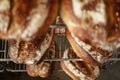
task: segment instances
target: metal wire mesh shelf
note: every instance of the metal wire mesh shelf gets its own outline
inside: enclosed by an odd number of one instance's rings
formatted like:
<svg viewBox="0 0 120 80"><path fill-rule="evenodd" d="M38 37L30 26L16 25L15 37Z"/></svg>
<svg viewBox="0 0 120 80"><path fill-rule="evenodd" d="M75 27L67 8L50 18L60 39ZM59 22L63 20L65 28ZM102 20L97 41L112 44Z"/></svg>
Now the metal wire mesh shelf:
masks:
<svg viewBox="0 0 120 80"><path fill-rule="evenodd" d="M26 72L26 69L25 65L21 64L16 64L12 62L7 53L8 53L8 42L4 40L0 40L0 72L3 72L4 70L12 72ZM52 25L51 28L55 28L55 34L56 32L55 40L57 44L57 56L56 58L48 59L44 59L44 61L54 61L69 60L73 60L82 61L82 59L63 59L61 56L63 51L69 47L70 47L70 45L66 38L65 34L66 30L65 26L58 25L56 26L57 25ZM120 53L119 51L115 51L117 52L114 52L113 58L111 58L107 61L112 61L112 63L115 63L116 61L120 61L119 57ZM108 62L107 64L109 64Z"/></svg>

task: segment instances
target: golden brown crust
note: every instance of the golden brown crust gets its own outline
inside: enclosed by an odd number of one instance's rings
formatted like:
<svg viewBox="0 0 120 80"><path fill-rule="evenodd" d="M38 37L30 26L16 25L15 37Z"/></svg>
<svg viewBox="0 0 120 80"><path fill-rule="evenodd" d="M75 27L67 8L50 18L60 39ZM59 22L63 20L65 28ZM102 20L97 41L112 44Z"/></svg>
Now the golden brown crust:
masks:
<svg viewBox="0 0 120 80"><path fill-rule="evenodd" d="M46 9L46 4L47 6L48 1L37 0L36 1L32 0L31 1L27 0L14 0L14 5L12 11L12 18L10 27L8 32L9 36L9 38L17 39L17 40L21 39L22 36L24 36L23 41L25 37L25 40L28 40L30 36L31 36L36 32L37 32L39 28L39 26L40 28L43 23L42 21L44 21L47 16L48 12L48 9ZM33 28L33 25L35 28L34 24L35 26L36 24L36 29ZM44 3L44 7L42 4L42 1ZM42 10L44 8L47 10ZM35 20L34 18L36 18L36 22ZM31 28L31 30L29 29L27 28ZM40 23L39 20L41 20L41 21ZM40 9L39 11L37 10ZM43 8L40 8L41 7ZM38 15L40 16L37 16Z"/></svg>
<svg viewBox="0 0 120 80"><path fill-rule="evenodd" d="M37 36L39 35L37 34L42 35L41 33L43 33L43 34L47 32L48 31L48 27L51 26L49 25L53 23L57 15L58 11L59 3L58 5L58 0L49 0L49 4L50 6L49 10L49 14L45 21L43 27L42 25L42 29L38 29L40 30L34 35ZM33 35L33 37L34 37L34 36Z"/></svg>
<svg viewBox="0 0 120 80"><path fill-rule="evenodd" d="M9 32L8 33L13 35L16 37L20 38L21 33L22 32L18 33L17 32L22 30L23 32L25 28L28 27L26 23L28 23L28 20L27 19L31 12L36 6L37 8L37 1L31 0L32 1L26 0L14 0L13 3L12 15L11 24L9 30ZM17 35L14 35L15 33Z"/></svg>
<svg viewBox="0 0 120 80"><path fill-rule="evenodd" d="M89 36L89 33L83 29L86 27L82 24L82 19L81 21L78 17L77 19L77 15L76 17L73 10L72 1L72 0L67 1L69 0L61 0L61 16L63 20L67 26L70 32L72 32L79 35L80 37L80 39L84 41L86 37L87 39L89 37L91 40L92 38L93 37ZM85 34L87 34L83 36L85 37L82 37L84 33ZM78 33L79 31L79 34Z"/></svg>
<svg viewBox="0 0 120 80"><path fill-rule="evenodd" d="M104 35L103 35L97 31L97 35L98 35L100 36L96 38L98 42L96 42L94 40L93 44L91 40L93 40L94 39L92 35L91 36L92 32L94 35L95 33L94 29L93 31L89 31L92 29L91 27L90 25L89 28L91 28L91 29L88 29L84 24L83 25L84 21L76 16L74 11L73 8L74 8L73 5L72 1L75 1L73 0L68 0L70 1L66 0L61 0L61 16L64 22L67 26L68 30L73 33L81 40L87 42L87 43L96 47L96 44L100 44L98 43L101 39L103 40L104 39ZM104 28L101 29L102 33L104 32Z"/></svg>
<svg viewBox="0 0 120 80"><path fill-rule="evenodd" d="M86 63L97 66L98 65L100 65L100 63L94 59L93 60L92 56L87 53L87 52L80 48L80 47L75 41L71 35L69 31L66 31L66 34L67 38L69 41L74 51L77 55L78 56L83 59Z"/></svg>
<svg viewBox="0 0 120 80"><path fill-rule="evenodd" d="M68 18L72 19L72 22L73 22L77 25L79 25L81 22L81 20L76 17L74 13L72 4L72 0L66 1L68 0L61 0L61 17L62 17L66 16L66 20ZM68 20L69 24L71 22L70 20ZM62 19L66 22L64 19L64 18ZM72 25L71 24L71 26L72 26ZM73 25L73 27L74 27L74 26ZM69 22L69 21L70 21L70 22Z"/></svg>

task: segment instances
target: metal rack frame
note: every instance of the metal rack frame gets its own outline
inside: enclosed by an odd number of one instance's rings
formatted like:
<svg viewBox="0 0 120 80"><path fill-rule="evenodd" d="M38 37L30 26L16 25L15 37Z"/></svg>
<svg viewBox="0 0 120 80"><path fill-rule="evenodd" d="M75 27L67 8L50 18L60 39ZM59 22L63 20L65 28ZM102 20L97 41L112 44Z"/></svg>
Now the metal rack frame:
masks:
<svg viewBox="0 0 120 80"><path fill-rule="evenodd" d="M13 63L11 59L9 57L7 53L8 53L8 49L7 51L8 47L8 42L4 40L0 40L0 47L1 45L0 50L0 61L1 63L0 68L1 66L3 67L1 68L0 69L0 72L3 72L5 70L11 72L26 72L26 68L24 64L17 64ZM69 47L70 47L70 45L66 38L65 34L66 30L66 27L62 25L63 26L59 25L53 25L49 27L54 28L55 28L55 34L56 32L55 40L57 44L57 49L58 47L57 52L58 53L56 58L48 59L44 59L44 61L56 61L67 60L71 60L82 61L82 59L65 59L61 57L63 51ZM118 61L120 61L120 59L115 56L119 54L117 53L113 53L115 54L114 57L115 58L111 58L107 60L109 61L113 61L111 62L114 63ZM10 66L11 65L13 66Z"/></svg>

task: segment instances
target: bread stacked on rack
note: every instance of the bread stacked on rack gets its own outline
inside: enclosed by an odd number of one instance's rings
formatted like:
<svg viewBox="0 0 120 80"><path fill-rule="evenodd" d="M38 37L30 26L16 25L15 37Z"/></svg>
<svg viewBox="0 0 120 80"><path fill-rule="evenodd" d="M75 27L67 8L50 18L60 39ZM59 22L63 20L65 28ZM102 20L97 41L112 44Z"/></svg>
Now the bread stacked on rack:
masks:
<svg viewBox="0 0 120 80"><path fill-rule="evenodd" d="M54 40L55 30L53 29L49 29L47 33L46 34L31 41L21 41L17 42L19 41L10 40L8 43L9 49L8 53L12 61L18 64L24 64L26 65L26 69L28 74L33 77L39 76L44 78L49 76L52 72L54 68L55 64L55 62L49 61L43 61L44 58L55 58L56 48L55 42L52 40Z"/></svg>
<svg viewBox="0 0 120 80"><path fill-rule="evenodd" d="M105 62L105 61L108 57L109 53L104 51L100 49L96 49L90 45L85 43L86 42L84 42L80 40L74 35L68 31L66 31L66 36L71 45L73 49L77 55L78 56L81 58L87 63L91 65L92 65L96 66L101 64Z"/></svg>
<svg viewBox="0 0 120 80"><path fill-rule="evenodd" d="M27 65L26 64L26 68L28 75L29 75L33 77L39 76L44 78L49 77L52 73L54 69L55 65L55 61L42 61L40 62L35 64ZM56 50L55 42L53 42L51 47L50 48L47 52L45 56L46 59L49 58L47 59L54 58L56 57L56 53L55 48Z"/></svg>
<svg viewBox="0 0 120 80"><path fill-rule="evenodd" d="M90 66L95 67L99 66L105 62L110 56L109 52L113 51L119 48L120 48L120 4L120 0L115 0L117 1L111 0L61 0L61 9L60 13L63 20L67 27L66 36L72 47L75 54L81 59L82 59L85 64ZM78 66L77 61L62 61L61 64L61 66L66 73L75 80L94 80L99 76L97 76L93 78L89 76L86 74L81 73L82 71L78 69ZM68 49L67 51L65 51L63 58L68 58L70 57L66 54L70 53ZM94 72L94 70L90 70L93 72ZM82 62L78 62L79 64ZM98 72L99 74L99 71Z"/></svg>
<svg viewBox="0 0 120 80"><path fill-rule="evenodd" d="M54 63L55 62L47 61L43 61L43 59L48 57L51 58L55 57L55 47L56 47L54 42L55 30L56 29L51 29L50 26L54 21L57 15L58 9L58 0L30 0L32 1L26 0L1 0L0 3L0 26L0 39L8 40L8 45L9 49L8 52L10 59L14 62L18 64L23 64L27 65L27 71L30 76L34 76L31 74L37 74L38 77L38 75L41 77L48 77L51 73L53 69ZM35 73L34 73L30 71L34 69Z"/></svg>
<svg viewBox="0 0 120 80"><path fill-rule="evenodd" d="M9 43L8 47L9 45L9 53L8 53L12 61L16 63L31 64L33 64L41 60L44 56L50 47L53 40L54 40L55 30L53 29L49 29L47 33L46 34L31 41L19 41L9 40L8 44Z"/></svg>
<svg viewBox="0 0 120 80"><path fill-rule="evenodd" d="M77 56L83 60L83 62L73 61L63 61L62 60L61 65L64 71L74 79L76 80L80 80L80 76L82 80L93 80L97 78L99 74L99 70L98 66L104 63L109 56L109 52L115 50L120 47L120 0L66 0L15 0L0 0L0 39L10 40L9 41L9 52L8 52L11 59L16 63L22 64L26 64L27 68L28 74L32 76L36 76L47 77L51 71L51 67L53 62L47 61L49 62L42 61L45 56L47 56L47 53L51 53L50 47L54 37L54 29L50 29L49 27L54 21L56 17L59 8L60 15L59 19L61 17L63 21L63 22L59 21L55 21L59 23L57 24L62 24L62 26L64 22L68 30L67 29L66 35L72 47L74 52ZM72 58L71 55L67 54L72 50L70 49L66 51L62 58ZM53 55L56 52L52 51ZM67 66L66 62L70 64ZM43 67L45 63L45 68L41 68ZM43 70L46 68L46 71ZM60 1L61 3L58 2ZM59 6L60 3L60 8ZM85 68L82 67L84 66ZM41 73L44 72L46 73Z"/></svg>
<svg viewBox="0 0 120 80"><path fill-rule="evenodd" d="M107 51L112 51L120 47L120 4L119 6L120 2L119 0L113 1L115 0L61 0L61 16L69 31L77 37L78 37L78 39L86 43L87 44L91 45L96 48L100 48Z"/></svg>
<svg viewBox="0 0 120 80"><path fill-rule="evenodd" d="M76 61L73 59L78 58L79 59L76 55L73 50L69 48L70 49L66 49L63 54L63 58L67 59L68 58L72 59L74 60L62 61L61 62L61 66L64 71L74 80L94 80L98 77L100 73L99 66L94 66L87 64L83 61Z"/></svg>
<svg viewBox="0 0 120 80"><path fill-rule="evenodd" d="M109 52L115 50L120 47L120 33L119 35L120 27L120 23L118 20L120 17L120 16L118 16L120 13L120 4L119 6L120 1L106 0L69 0L61 0L61 16L69 31L67 32L67 36L70 43L75 52L76 52L77 56L81 57L86 62L91 65L99 65L104 62L102 61L101 63L101 59L106 58L109 56ZM98 60L96 59L98 58L93 56L97 54L100 59ZM113 5L112 7L109 5ZM113 30L114 28L115 30L115 31Z"/></svg>
<svg viewBox="0 0 120 80"><path fill-rule="evenodd" d="M37 67L38 71L39 74L44 77L44 76L47 77L50 72L52 68L53 64L52 62L43 62L42 60L49 54L51 54L51 56L54 56L55 54L55 50L53 49L50 50L50 48L52 45L52 44L54 37L55 32L54 29L50 29L49 27L54 21L57 15L58 5L58 0L30 0L32 1L26 0L1 0L0 3L0 17L1 15L0 24L0 38L3 39L10 40L8 41L9 45L9 51L8 53L12 61L18 64L34 65ZM45 69L49 71L45 73L40 73L45 71L43 70ZM54 43L52 48L55 46ZM46 67L46 65L50 65ZM4 17L3 19L1 18ZM53 53L54 55L52 55ZM29 72L29 69L28 70Z"/></svg>
<svg viewBox="0 0 120 80"><path fill-rule="evenodd" d="M0 37L1 39L5 39L10 40L10 39L19 40L29 41L37 37L41 36L47 32L49 28L50 24L52 24L55 19L56 15L57 15L58 5L58 0L35 0L37 1L31 0L32 1L26 0L1 0L0 3L1 7L0 5L0 13L1 11L0 15L1 19L0 17Z"/></svg>

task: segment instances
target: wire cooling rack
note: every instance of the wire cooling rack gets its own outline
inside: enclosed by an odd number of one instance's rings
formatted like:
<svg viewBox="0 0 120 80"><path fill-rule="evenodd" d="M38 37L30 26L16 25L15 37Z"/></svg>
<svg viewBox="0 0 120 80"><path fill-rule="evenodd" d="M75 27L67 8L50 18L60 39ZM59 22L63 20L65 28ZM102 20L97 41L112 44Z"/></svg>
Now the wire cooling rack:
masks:
<svg viewBox="0 0 120 80"><path fill-rule="evenodd" d="M8 55L8 41L4 40L0 40L0 72L2 72L6 70L6 71L13 72L26 72L26 66L22 64L16 64L12 62ZM65 26L58 25L56 26L57 25L53 25L50 27L55 28L55 31L56 35L54 40L55 40L57 44L56 43L57 47L57 54L56 58L46 59L43 60L46 61L54 61L69 60L73 60L82 61L82 59L63 59L61 56L63 51L69 47L70 47L70 45L67 39L66 38L65 34L66 30ZM114 52L112 53L114 53L112 57L112 58L109 59L104 66L107 67L114 63L118 61L120 61L119 56L120 58L120 52L119 50Z"/></svg>

